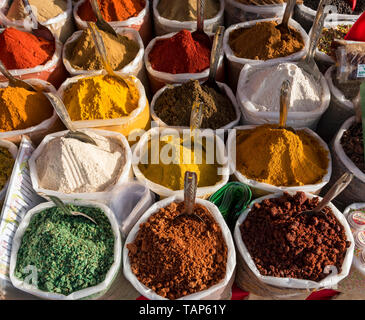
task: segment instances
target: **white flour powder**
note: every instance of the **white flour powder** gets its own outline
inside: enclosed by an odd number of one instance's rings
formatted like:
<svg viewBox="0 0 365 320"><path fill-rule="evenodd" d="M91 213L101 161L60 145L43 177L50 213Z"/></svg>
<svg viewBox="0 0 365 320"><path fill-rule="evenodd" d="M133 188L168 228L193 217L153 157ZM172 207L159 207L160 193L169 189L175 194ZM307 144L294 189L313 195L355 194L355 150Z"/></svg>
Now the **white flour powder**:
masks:
<svg viewBox="0 0 365 320"><path fill-rule="evenodd" d="M96 192L103 191L116 182L122 172L125 161L124 149L121 143L117 139L101 136L89 131L84 131L96 141L97 146L79 141L75 139L61 137L57 137L51 140L45 147L43 151L37 159L36 164L40 187L51 190L67 193L73 193Z"/></svg>
<svg viewBox="0 0 365 320"><path fill-rule="evenodd" d="M257 111L267 111L271 112L280 110L280 92L281 86L284 80L288 80L292 83L292 87L290 97L289 111L311 111L320 107L321 103L322 88L311 76L303 71L294 64L290 63L283 63L262 69L250 74L243 89L249 100L254 104Z"/></svg>

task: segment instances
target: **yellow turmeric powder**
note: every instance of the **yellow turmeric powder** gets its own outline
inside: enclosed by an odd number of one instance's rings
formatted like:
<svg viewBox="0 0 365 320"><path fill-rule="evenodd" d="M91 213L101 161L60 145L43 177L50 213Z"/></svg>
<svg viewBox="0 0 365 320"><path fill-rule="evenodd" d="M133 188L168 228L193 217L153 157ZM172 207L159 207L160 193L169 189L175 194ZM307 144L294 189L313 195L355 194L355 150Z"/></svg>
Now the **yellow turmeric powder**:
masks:
<svg viewBox="0 0 365 320"><path fill-rule="evenodd" d="M3 189L7 181L9 180L13 167L15 161L12 155L7 148L0 147L0 190Z"/></svg>
<svg viewBox="0 0 365 320"><path fill-rule="evenodd" d="M29 91L21 87L10 87L0 88L0 132L3 132L17 130L22 130L36 125L51 117L53 113L53 109L46 96L39 92Z"/></svg>
<svg viewBox="0 0 365 320"><path fill-rule="evenodd" d="M296 134L288 130L280 128L275 125L262 125L253 129L240 131L238 132L236 142L236 162L238 171L242 173L245 177L261 182L277 186L298 186L319 183L327 172L328 166L328 152L320 145L318 141L303 130L297 130Z"/></svg>
<svg viewBox="0 0 365 320"><path fill-rule="evenodd" d="M191 149L184 145L183 139L169 136L164 136L163 141L159 141L159 145L158 156L159 162L155 164L150 161L154 158L151 151L154 151L151 141L148 142L148 164L139 163L139 168L142 173L148 180L172 190L180 190L184 189L184 176L186 171L197 172L198 187L214 186L221 178L218 175L218 171L219 165L215 164L208 164L204 141L202 147L201 158L195 155L195 150L193 140L191 143ZM201 162L203 164L196 164ZM196 156L196 162L194 160Z"/></svg>
<svg viewBox="0 0 365 320"><path fill-rule="evenodd" d="M97 75L99 76L88 77L79 79L76 83L71 84L64 92L64 103L68 111L72 121L84 120L107 119L113 119L127 116L138 107L139 96L139 92L136 86L131 83L129 88L120 80L116 77L108 75Z"/></svg>

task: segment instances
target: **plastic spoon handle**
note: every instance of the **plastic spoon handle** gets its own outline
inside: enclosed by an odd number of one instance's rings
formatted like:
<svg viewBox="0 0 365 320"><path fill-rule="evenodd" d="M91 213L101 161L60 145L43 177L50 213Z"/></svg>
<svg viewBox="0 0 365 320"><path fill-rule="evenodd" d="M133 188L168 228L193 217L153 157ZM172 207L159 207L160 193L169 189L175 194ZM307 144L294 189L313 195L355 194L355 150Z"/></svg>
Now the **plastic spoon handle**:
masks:
<svg viewBox="0 0 365 320"><path fill-rule="evenodd" d="M198 0L197 3L197 31L202 32L204 32L204 7L205 1L203 0Z"/></svg>
<svg viewBox="0 0 365 320"><path fill-rule="evenodd" d="M289 28L288 26L289 20L291 16L294 9L295 3L296 5L296 0L288 0L286 6L285 10L281 24L282 25L288 28Z"/></svg>
<svg viewBox="0 0 365 320"><path fill-rule="evenodd" d="M186 171L185 173L184 182L184 209L185 213L190 215L194 213L193 212L195 201L197 189L197 176L195 172Z"/></svg>
<svg viewBox="0 0 365 320"><path fill-rule="evenodd" d="M97 21L96 23L100 29L101 29L116 36L118 36L116 32L113 28L103 17L98 4L97 0L90 0L90 3L93 11L96 17Z"/></svg>
<svg viewBox="0 0 365 320"><path fill-rule="evenodd" d="M291 84L290 83L288 80L284 80L282 84L280 94L280 111L279 126L283 128L287 127L286 126L288 110L288 102Z"/></svg>
<svg viewBox="0 0 365 320"><path fill-rule="evenodd" d="M346 172L341 176L326 194L316 208L313 209L314 212L319 212L326 206L336 197L347 187L352 180L353 178L353 174L349 172Z"/></svg>
<svg viewBox="0 0 365 320"><path fill-rule="evenodd" d="M221 53L223 40L224 31L224 27L223 26L219 26L215 34L213 42L210 60L210 67L208 81L212 86L215 82L215 78L218 66L219 58L219 57Z"/></svg>
<svg viewBox="0 0 365 320"><path fill-rule="evenodd" d="M190 129L193 133L195 129L199 129L201 126L202 121L203 117L203 110L204 106L203 103L194 103L192 108L190 120Z"/></svg>

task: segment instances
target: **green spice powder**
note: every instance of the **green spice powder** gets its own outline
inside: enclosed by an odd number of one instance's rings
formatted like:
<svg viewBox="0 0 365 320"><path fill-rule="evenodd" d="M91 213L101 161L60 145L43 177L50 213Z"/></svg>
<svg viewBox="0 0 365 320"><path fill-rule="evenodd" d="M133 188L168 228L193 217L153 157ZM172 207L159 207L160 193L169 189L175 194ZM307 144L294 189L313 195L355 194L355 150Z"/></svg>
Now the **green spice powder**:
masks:
<svg viewBox="0 0 365 320"><path fill-rule="evenodd" d="M69 206L74 211L85 213L96 221L97 225L85 218L66 215L55 207L47 209L33 216L23 236L18 252L15 276L23 281L29 275L29 271L24 273L24 268L31 265L36 267L38 272L38 286L40 290L68 295L76 291L96 285L103 281L114 260L114 237L109 220L101 209L75 206Z"/></svg>

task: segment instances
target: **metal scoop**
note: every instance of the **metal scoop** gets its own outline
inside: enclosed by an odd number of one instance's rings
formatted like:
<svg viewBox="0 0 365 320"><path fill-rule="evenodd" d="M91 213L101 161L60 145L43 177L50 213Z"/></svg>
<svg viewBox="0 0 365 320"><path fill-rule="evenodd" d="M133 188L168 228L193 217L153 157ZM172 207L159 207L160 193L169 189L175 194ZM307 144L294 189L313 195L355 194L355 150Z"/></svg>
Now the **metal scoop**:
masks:
<svg viewBox="0 0 365 320"><path fill-rule="evenodd" d="M312 210L300 212L294 215L296 217L303 214L312 216L313 215L319 213L336 197L347 187L352 180L353 178L353 174L349 172L346 172L341 176L326 194L323 198L321 202Z"/></svg>
<svg viewBox="0 0 365 320"><path fill-rule="evenodd" d="M109 33L117 37L118 37L118 35L111 25L104 19L101 13L97 0L90 0L90 3L93 11L96 17L96 25L99 29Z"/></svg>
<svg viewBox="0 0 365 320"><path fill-rule="evenodd" d="M77 130L71 120L66 108L63 103L61 99L56 95L52 93L47 92L43 92L43 93L48 99L52 105L61 120L66 127L69 131L65 136L67 138L73 138L85 143L91 143L89 144L97 145L97 144L93 138L92 138L88 135L82 132Z"/></svg>
<svg viewBox="0 0 365 320"><path fill-rule="evenodd" d="M201 217L194 213L194 207L197 189L197 176L195 172L186 171L185 173L184 182L184 212L178 215L173 219L174 221L178 218L180 218L183 216L190 217L198 220L202 222L204 222L204 221Z"/></svg>
<svg viewBox="0 0 365 320"><path fill-rule="evenodd" d="M289 81L285 79L282 84L281 88L280 97L280 110L279 123L279 127L290 131L294 133L296 133L296 131L291 127L287 127L286 125L288 110L289 101L289 97L291 90L291 85Z"/></svg>
<svg viewBox="0 0 365 320"><path fill-rule="evenodd" d="M317 13L313 23L312 30L310 35L309 46L307 53L297 64L297 66L304 70L307 73L311 75L318 83L321 78L321 73L317 65L314 60L315 49L316 49L323 27L326 14L324 11L325 6L328 4L329 0L321 0L319 4L317 9Z"/></svg>
<svg viewBox="0 0 365 320"><path fill-rule="evenodd" d="M193 32L192 31L192 35L193 39L198 41L205 46L205 47L210 48L212 44L210 37L204 32L204 8L205 0L198 0L197 3L197 30Z"/></svg>
<svg viewBox="0 0 365 320"><path fill-rule="evenodd" d="M32 33L38 37L41 37L45 39L50 41L54 41L54 36L50 30L39 22L33 12L30 4L28 0L23 0L24 6L27 13L31 18L34 23L36 24L36 28L32 28Z"/></svg>
<svg viewBox="0 0 365 320"><path fill-rule="evenodd" d="M9 86L16 87L21 87L29 91L37 92L38 90L28 83L22 80L16 78L10 73L0 59L0 71L9 81Z"/></svg>
<svg viewBox="0 0 365 320"><path fill-rule="evenodd" d="M281 30L279 31L283 34L290 34L291 32L291 31L288 25L289 21L290 18L293 12L295 4L296 4L296 0L288 0L286 6L282 21L281 23L276 26L276 29Z"/></svg>
<svg viewBox="0 0 365 320"><path fill-rule="evenodd" d="M80 212L72 211L62 200L57 197L53 196L48 196L51 200L63 213L67 215L82 216L88 219L97 225L96 221L92 218L85 214Z"/></svg>
<svg viewBox="0 0 365 320"><path fill-rule="evenodd" d="M221 93L222 91L218 85L215 79L216 74L218 66L219 58L220 54L221 54L224 31L224 27L223 26L219 26L215 34L212 47L210 61L210 67L208 79L202 84L202 86L206 86L211 88L215 90L216 92Z"/></svg>

